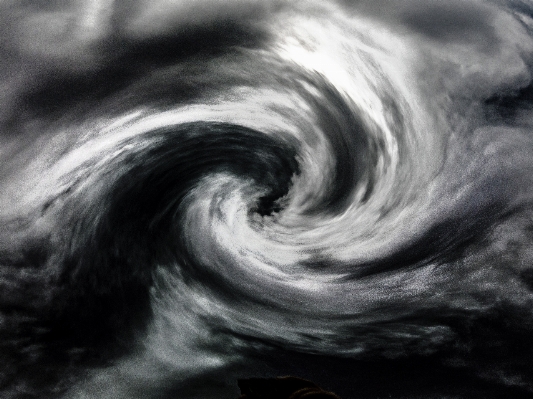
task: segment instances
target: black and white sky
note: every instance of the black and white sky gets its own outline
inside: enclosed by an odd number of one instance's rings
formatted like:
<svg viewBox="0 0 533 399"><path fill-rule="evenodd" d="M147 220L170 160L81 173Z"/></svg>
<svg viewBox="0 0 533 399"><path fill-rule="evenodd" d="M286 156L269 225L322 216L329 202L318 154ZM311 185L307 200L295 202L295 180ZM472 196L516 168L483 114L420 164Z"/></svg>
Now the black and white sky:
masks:
<svg viewBox="0 0 533 399"><path fill-rule="evenodd" d="M533 396L533 143L533 4L525 0L297 0L194 0L6 0L0 3L0 396L7 398L238 398L237 378L294 375L310 379L345 398L527 398Z"/></svg>

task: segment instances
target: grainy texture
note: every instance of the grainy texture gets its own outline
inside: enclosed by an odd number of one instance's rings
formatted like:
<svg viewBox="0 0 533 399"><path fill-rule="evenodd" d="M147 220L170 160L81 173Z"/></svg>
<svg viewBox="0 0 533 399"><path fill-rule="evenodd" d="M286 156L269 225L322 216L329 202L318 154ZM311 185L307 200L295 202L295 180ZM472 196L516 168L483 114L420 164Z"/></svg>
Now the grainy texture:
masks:
<svg viewBox="0 0 533 399"><path fill-rule="evenodd" d="M533 7L529 1L391 0L286 1L11 0L0 2L0 397L5 398L238 398L237 379L296 374L346 398L525 398L533 396L533 129Z"/></svg>

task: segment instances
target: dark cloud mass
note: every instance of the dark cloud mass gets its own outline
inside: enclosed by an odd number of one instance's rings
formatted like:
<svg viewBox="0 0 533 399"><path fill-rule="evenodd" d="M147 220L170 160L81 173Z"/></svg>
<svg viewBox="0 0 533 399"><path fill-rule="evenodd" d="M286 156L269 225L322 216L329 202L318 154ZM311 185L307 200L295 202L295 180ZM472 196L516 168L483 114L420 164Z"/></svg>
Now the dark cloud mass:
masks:
<svg viewBox="0 0 533 399"><path fill-rule="evenodd" d="M60 0L56 1L3 1L0 13L0 398L238 398L237 381L294 374L344 398L528 398L533 396L533 82L533 7L528 1L389 1L281 1Z"/></svg>

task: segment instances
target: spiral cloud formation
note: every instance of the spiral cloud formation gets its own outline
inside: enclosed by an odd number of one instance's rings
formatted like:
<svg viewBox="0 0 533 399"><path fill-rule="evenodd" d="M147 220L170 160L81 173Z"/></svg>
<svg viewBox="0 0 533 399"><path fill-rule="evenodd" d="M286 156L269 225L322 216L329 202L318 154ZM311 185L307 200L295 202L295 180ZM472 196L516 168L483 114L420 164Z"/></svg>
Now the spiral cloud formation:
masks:
<svg viewBox="0 0 533 399"><path fill-rule="evenodd" d="M236 378L293 374L310 379L345 398L527 398L533 393L533 5L527 0L331 0L269 0L185 1L157 0L5 0L0 6L0 393L3 398L237 398Z"/></svg>

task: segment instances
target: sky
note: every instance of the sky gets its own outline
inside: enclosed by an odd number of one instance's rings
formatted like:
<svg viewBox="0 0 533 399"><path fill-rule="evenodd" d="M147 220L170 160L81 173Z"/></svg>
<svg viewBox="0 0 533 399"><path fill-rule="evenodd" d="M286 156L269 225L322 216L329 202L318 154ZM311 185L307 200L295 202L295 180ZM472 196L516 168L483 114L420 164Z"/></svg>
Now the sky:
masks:
<svg viewBox="0 0 533 399"><path fill-rule="evenodd" d="M533 157L532 111L533 7L526 1L417 0L255 1L36 0L0 2L0 396L8 398L237 398L239 378L291 375L310 379L345 398L527 398L533 391L530 338L533 327Z"/></svg>

